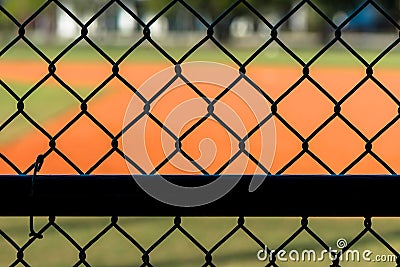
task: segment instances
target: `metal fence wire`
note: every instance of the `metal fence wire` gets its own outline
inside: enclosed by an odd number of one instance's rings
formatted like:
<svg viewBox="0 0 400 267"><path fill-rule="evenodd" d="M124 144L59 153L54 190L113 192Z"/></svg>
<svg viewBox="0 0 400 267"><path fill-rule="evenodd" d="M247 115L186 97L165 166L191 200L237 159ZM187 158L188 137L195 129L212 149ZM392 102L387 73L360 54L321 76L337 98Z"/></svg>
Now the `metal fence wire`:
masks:
<svg viewBox="0 0 400 267"><path fill-rule="evenodd" d="M266 266L281 266L276 256L300 235L305 233L319 244L321 249L329 250L329 244L308 226L309 216L358 216L365 219L362 228L342 249L330 254L338 256L353 248L364 235L370 234L393 254L397 261L391 265L400 266L399 252L374 230L371 216L399 216L400 212L396 209L399 180L396 172L373 148L373 144L399 121L399 113L392 114L392 119L370 138L342 113L342 107L366 82L372 82L388 97L387 101L396 105L400 111L400 100L374 74L374 66L398 46L399 36L369 62L341 36L347 25L366 8L372 8L389 23L397 33L400 28L398 22L374 0L364 1L348 17L338 24L322 11L314 1L308 0L299 1L288 13L275 22L270 22L247 0L234 1L211 22L206 19L186 0L171 1L147 22L143 21L130 7L120 0L110 0L85 22L76 16L61 0L47 0L25 20L21 22L1 4L0 11L7 21L18 27L14 38L0 50L1 58L16 45L24 43L47 64L49 72L21 96L14 92L13 87L1 78L0 87L12 97L17 110L0 125L0 132L21 116L48 140L48 149L39 155L35 155L36 160L24 169L0 151L0 159L16 173L0 177L1 216L30 216L30 235L26 242L19 243L6 231L0 230L1 242L12 248L16 257L10 262L1 262L1 266L31 266L25 252L52 229L56 231L75 248L77 257L72 266L91 266L87 252L110 231L117 230L141 255L140 266L152 266L152 256L157 247L173 234L179 232L203 254L203 266L216 266L213 257L219 248L240 232L263 250L267 242L246 226L246 216L300 216L298 229L273 250L267 249L269 256ZM120 73L120 65L145 41L175 68L175 76L170 78L186 80L179 67L184 63L204 45L211 43L230 59L238 71L238 80L246 80L271 106L271 112L263 120L244 136L240 136L212 111L208 110L204 118L188 129L179 137L174 135L157 115L151 113L148 108L163 91L164 87L151 98L147 98ZM90 111L91 102L112 80L119 80L139 98L144 110L139 116L147 116L173 139L178 144L204 123L210 116L216 119L239 143L238 152L214 173L210 173L187 153L182 146L177 145L175 151L152 170L147 170L125 155L121 147L122 130L115 134L99 121ZM188 183L197 183L219 175L242 153L261 168L270 178L256 192L250 193L246 190L252 175L244 175L238 186L220 200L205 206L189 208L175 207L161 203L148 196L137 187L129 175L91 175L109 158L116 155L131 163L142 176L156 173L178 153L191 162L201 175L185 176ZM42 126L25 110L25 102L50 79L53 79L80 103L80 112L54 135ZM66 54L81 43L86 43L109 63L110 71L109 76L87 96L82 97L57 74L57 64L62 61ZM339 100L312 77L311 66L337 43L346 49L364 68L366 74ZM243 146L247 139L270 120L280 121L299 141L299 152L279 169L273 173ZM299 78L278 97L274 99L269 95L268 90L259 86L246 76L247 67L261 54L272 45L278 46L302 68ZM175 58L152 37L151 26L171 9L178 5L195 17L204 28L204 36L179 58ZM280 112L279 106L304 82L310 82L332 104L332 113L326 120L306 136L296 129ZM216 35L216 28L227 17L239 7L244 8L269 29L264 42L244 61L239 60ZM114 5L124 10L140 27L142 34L116 61L94 40L89 35L91 25ZM334 121L339 119L363 141L364 149L343 170L336 172L310 149L309 144ZM305 61L280 38L280 33L285 24L304 6L310 8L328 25L331 36L309 60ZM82 169L57 146L57 141L79 120L84 117L89 120L110 139L108 151L87 170ZM80 29L80 34L52 59L27 36L28 25L52 5L67 15ZM181 223L185 216L228 216L238 218L234 227L210 247L203 246ZM143 246L119 224L119 216L174 216L169 228L149 246ZM85 244L80 244L57 221L55 216L112 216L109 224ZM75 170L78 175L39 175L40 166L54 153ZM285 175L286 171L305 155L309 155L328 175ZM349 171L366 157L371 156L389 175L348 175ZM235 86L234 81L213 100L209 100L197 86L186 81L195 94L204 99L209 107L215 104ZM42 227L34 229L34 216L50 216ZM330 205L329 201L341 195L346 196L346 201ZM331 266L340 266L340 256L330 262ZM169 180L179 182L179 177L171 175ZM284 200L294 203L286 206ZM136 126L134 120L130 127Z"/></svg>

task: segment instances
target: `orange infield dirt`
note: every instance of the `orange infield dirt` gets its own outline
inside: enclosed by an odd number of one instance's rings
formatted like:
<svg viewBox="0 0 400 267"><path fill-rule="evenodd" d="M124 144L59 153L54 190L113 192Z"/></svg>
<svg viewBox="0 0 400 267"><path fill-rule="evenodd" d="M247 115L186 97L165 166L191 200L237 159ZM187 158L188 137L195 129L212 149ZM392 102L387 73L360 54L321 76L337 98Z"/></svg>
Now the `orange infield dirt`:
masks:
<svg viewBox="0 0 400 267"><path fill-rule="evenodd" d="M398 107L373 81L369 80L341 106L341 113L369 139L377 133L389 122L398 115ZM314 130L333 114L334 106L318 89L306 79L278 105L278 113L304 137L308 137ZM309 150L323 161L336 173L340 173L355 159L364 152L365 142L340 119L336 117L329 124L309 142ZM87 172L100 158L112 150L110 138L105 134L84 115L56 140L56 148L75 163L83 172ZM216 121L208 120L182 142L182 148L194 159L207 166L207 172L215 172L231 156L231 149L228 144L232 143L235 151L239 145ZM117 134L122 128L125 112L134 94L115 78L104 89L102 94L93 98L88 104L88 111L113 134ZM169 138L161 139L161 129L152 121L145 126L140 119L138 125L145 128L147 133L131 131L129 136L135 139L130 143L133 148L129 156L147 171L152 169L145 158L147 153L151 163L155 166L162 162L166 155L174 150L175 143ZM298 80L302 74L301 68L277 66L256 66L248 68L247 75L254 81L274 100ZM319 67L310 69L310 75L338 101L366 75L364 69L348 68ZM33 164L37 155L47 151L49 140L36 130L32 130L20 138L9 143L0 145L0 151L23 171ZM59 63L56 74L73 88L94 88L113 73L108 65L92 63ZM279 121L275 118L276 136L276 149L271 168L272 174L278 171L301 152L302 142ZM383 160L396 172L400 172L400 123L396 123L372 143L372 152ZM9 62L0 65L1 79L5 81L33 84L47 73L46 67L36 62ZM167 65L126 63L121 66L119 74L138 88L151 76L167 67ZM176 106L197 96L194 92L183 87L166 95L151 110L161 121L166 120ZM249 108L233 95L228 94L223 98L225 104L231 105L248 131L257 123ZM308 153L304 153L285 173L328 173ZM40 125L53 136L80 112L79 101L76 106L61 115ZM93 171L93 173L129 173L125 161L119 154L114 153ZM53 151L45 160L41 173L77 173L74 169ZM371 154L367 154L360 162L350 169L349 173L389 173ZM396 96L400 98L400 89L398 85L398 71L389 69L374 71L374 76ZM192 173L194 167L179 155L160 169L160 173ZM258 131L246 144L246 148L250 145L250 152L259 159L262 148L258 145L263 141L262 131ZM233 162L226 172L235 173L247 158L243 154ZM210 98L215 97L222 88L201 86L199 88ZM139 113L143 110L143 102L134 96L133 111ZM0 174L15 173L6 163L0 160ZM197 118L186 122L179 134L194 124ZM255 171L255 165L250 162L244 171L250 173ZM47 84L56 85L56 81L51 77ZM264 129L268 138L274 135ZM119 138L119 148L122 149L122 142ZM268 143L263 149L271 149ZM143 145L148 152L140 150ZM214 113L219 114L217 105ZM222 119L229 121L229 115Z"/></svg>

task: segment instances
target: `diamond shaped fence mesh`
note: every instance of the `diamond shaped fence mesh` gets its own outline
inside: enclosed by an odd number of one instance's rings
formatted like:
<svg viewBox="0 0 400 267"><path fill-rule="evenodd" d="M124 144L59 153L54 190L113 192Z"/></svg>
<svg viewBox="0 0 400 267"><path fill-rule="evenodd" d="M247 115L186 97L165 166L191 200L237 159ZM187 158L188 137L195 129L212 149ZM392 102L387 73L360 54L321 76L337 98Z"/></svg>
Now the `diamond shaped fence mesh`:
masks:
<svg viewBox="0 0 400 267"><path fill-rule="evenodd" d="M396 1L340 1L334 4L321 1L166 1L57 1L0 1L0 209L0 266L305 266L399 266L397 193L399 186L398 139L400 108L398 81L399 5ZM228 191L202 205L171 205L153 197L142 188L139 181L155 179L159 174L170 183L185 187L201 187L224 178L228 181L240 178ZM218 71L223 65L226 71L222 74ZM211 66L204 62L219 62Z"/></svg>

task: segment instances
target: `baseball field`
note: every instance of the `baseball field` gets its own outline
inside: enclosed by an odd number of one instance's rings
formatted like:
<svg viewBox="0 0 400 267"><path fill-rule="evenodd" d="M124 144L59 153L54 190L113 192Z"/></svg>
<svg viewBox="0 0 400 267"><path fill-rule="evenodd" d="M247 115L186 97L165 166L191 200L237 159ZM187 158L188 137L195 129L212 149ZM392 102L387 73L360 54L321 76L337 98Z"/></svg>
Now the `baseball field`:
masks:
<svg viewBox="0 0 400 267"><path fill-rule="evenodd" d="M350 167L351 163L364 152L366 140L372 139L372 152L388 164L396 173L400 168L397 153L399 124L395 122L389 130L380 133L381 129L398 115L398 106L380 86L386 88L397 98L400 93L397 83L398 70L397 51L392 52L375 66L373 76L380 84L371 79L365 79L365 69L355 57L344 51L327 52L310 67L309 79L302 79L302 67L282 50L262 53L247 69L246 75L260 87L273 100L278 100L289 88L289 92L277 105L278 113L298 134L291 132L282 120L274 119L276 149L270 171L274 173L343 173L390 173L385 167L370 154L365 155L359 163ZM56 136L56 148L74 163L75 167L67 163L57 153L51 152L46 158L42 173L127 173L126 163L121 156L113 154L97 167L91 168L111 150L110 137L90 120L88 116L80 114L80 104L87 96L88 113L115 137L122 129L125 113L131 99L137 107L138 115L145 104L115 76L102 88L102 82L112 77L112 66L90 48L84 47L70 51L57 65L56 75L79 96L74 96L52 76L32 92L28 91L48 73L48 64L23 48L16 48L5 55L0 63L1 80L3 84L0 92L2 99L1 123L6 122L17 110L17 101L3 86L10 87L20 98L27 94L24 110L28 115L52 136ZM38 154L45 153L49 148L50 139L36 129L28 119L20 114L9 123L3 124L0 135L0 151L23 172L31 166ZM171 65L156 51L142 48L120 64L119 75L140 91L140 86L149 78ZM229 138L220 125L206 125L198 127L182 146L195 160L203 153L210 153L207 147L200 152L199 142L204 139L211 138L217 151L213 162L205 169L211 173L229 159L221 149ZM189 57L188 61L212 61L227 64L234 67L227 57L212 50L206 50ZM153 138L146 146L146 151L156 167L166 155L159 138ZM221 99L226 105L237 106L234 112L245 117L240 119L246 124L246 132L257 126L257 121L252 121L235 99L228 96ZM329 124L308 141L310 153L305 153L290 167L284 167L301 152L302 138L306 139L329 118ZM175 101L162 101L152 112L161 117L180 103ZM187 88L170 93L169 99L176 99L177 94L182 102L198 96ZM258 144L260 140L256 133L249 141L256 158L261 149ZM159 171L163 173L184 173L181 169L167 163ZM343 101L340 112L347 121L336 116L332 119L335 104L331 101ZM211 99L223 90L203 87L204 94ZM360 51L362 56L371 61L378 55L378 51ZM4 161L0 161L1 173L16 173ZM241 61L247 58L252 51L233 51ZM309 51L299 51L299 56L306 62L314 55ZM77 121L64 131L64 127L78 115ZM53 48L48 50L50 58L60 50ZM119 51L111 49L107 52L116 58ZM139 152L134 161L140 162L144 152ZM319 90L318 85L331 95L330 99ZM354 94L346 95L360 83L360 87ZM162 128L149 126L160 135ZM184 51L170 53L178 58ZM320 158L326 165L319 164L314 157ZM252 173L254 166L248 166L246 172ZM119 147L122 150L122 138L118 137ZM188 122L185 128L189 128L195 122ZM299 86L291 87L300 80ZM91 93L100 86L101 90ZM360 130L361 137L354 129Z"/></svg>
<svg viewBox="0 0 400 267"><path fill-rule="evenodd" d="M138 109L143 109L143 103L116 77L93 96L92 91L113 74L111 65L89 47L82 46L74 49L57 64L56 75L75 91L75 96L51 77L24 100L24 112L53 137L62 132L56 140L56 148L75 165L68 164L59 154L52 152L46 157L41 173L128 173L125 160L116 153L97 166L97 162L112 149L110 136L85 115L81 116L81 100L89 96L87 111L114 136L121 131L126 110L132 98L137 101ZM399 97L398 72L400 68L399 51L393 51L375 66L373 75L381 84L381 88L371 79L365 81L356 92L347 98L346 94L366 77L365 67L350 54L342 50L333 50L325 54L310 67L310 77L338 102L345 97L340 113L369 140L378 134L384 126L398 116L398 106L382 88L388 88L394 96ZM17 110L18 97L22 97L48 73L48 64L28 49L16 46L3 56L0 62L1 83L0 90L0 152L11 161L22 173L33 164L38 154L46 153L49 148L49 138L32 126L32 122L20 114L11 122L6 122ZM309 151L319 158L335 173L389 173L387 169L369 153L357 164L348 169L352 162L364 152L365 141L340 118L336 117L309 141ZM69 233L75 241L83 247L111 222L109 218L58 218L56 222L61 228L50 226L43 239L37 241L25 251L25 257L31 266L71 266L79 260L77 250L68 242L63 230ZM278 113L305 139L334 114L334 103L308 79L304 79L278 105ZM303 68L282 50L274 49L261 54L247 69L246 75L268 94L271 99L276 100L303 76ZM302 151L302 141L280 121L275 119L276 139L275 155L270 169L273 174L278 172L304 174L330 172L307 153L289 167L284 167ZM87 253L87 261L93 266L112 266L117 267L140 266L142 253L115 229L110 229ZM202 266L205 256L181 233L176 231L150 254L150 262L155 266ZM149 78L171 65L160 53L151 49L139 49L120 64L119 75L138 89ZM240 230L214 253L213 262L218 266L265 266L266 262L257 261L258 245ZM272 249L278 247L301 226L299 218L247 218L245 225ZM235 227L237 218L183 218L182 225L207 249L211 248ZM310 228L325 240L333 249L337 249L337 239L344 238L349 242L364 228L362 219L310 218ZM173 218L120 218L119 225L147 249L173 225ZM373 141L372 151L395 171L399 172L400 124L396 123ZM223 151L224 142L230 139L218 125L208 124L197 129L195 135L182 146L195 158L200 158L199 141L212 138L217 151ZM0 228L22 246L28 239L28 218L5 218L0 221ZM390 218L374 218L372 227L397 249L400 249L398 226L399 220ZM360 251L373 250L373 256L392 254L368 232L353 248ZM187 61L212 61L234 66L227 56L212 50L203 50L189 57ZM182 93L168 95L155 112L161 118L174 108L177 101L190 99L194 92ZM304 231L287 249L323 251L323 247ZM0 266L9 266L15 259L16 249L0 234ZM146 147L149 156L156 166L165 155L160 153L163 144L158 140L150 140ZM279 266L328 266L331 262L327 256L322 262L279 262ZM395 262L342 262L340 266L394 266ZM226 156L217 154L206 170L213 173L227 160ZM0 174L15 174L16 170L0 158ZM224 101L239 113L246 112L234 98L227 97ZM173 164L167 164L158 170L162 173L184 173ZM246 60L253 51L232 49L232 53L242 60ZM369 63L375 59L380 51L359 51ZM315 55L315 51L296 51L305 63ZM261 153L258 144L260 136L252 138L252 152L256 157ZM115 60L124 50L108 47L106 51ZM60 47L46 47L47 54L51 59L59 53ZM251 116L245 116L244 123L247 131L256 125ZM220 92L216 89L203 87L205 94L211 98ZM47 218L38 218L35 225L39 229L48 223ZM183 54L184 50L176 49L169 52L177 59ZM340 205L343 199L334 199L326 205ZM79 119L63 132L63 128L78 115ZM153 124L153 128L158 134L161 129ZM252 172L255 167L251 165L245 171ZM196 122L190 121L184 130ZM14 91L15 95L6 90Z"/></svg>

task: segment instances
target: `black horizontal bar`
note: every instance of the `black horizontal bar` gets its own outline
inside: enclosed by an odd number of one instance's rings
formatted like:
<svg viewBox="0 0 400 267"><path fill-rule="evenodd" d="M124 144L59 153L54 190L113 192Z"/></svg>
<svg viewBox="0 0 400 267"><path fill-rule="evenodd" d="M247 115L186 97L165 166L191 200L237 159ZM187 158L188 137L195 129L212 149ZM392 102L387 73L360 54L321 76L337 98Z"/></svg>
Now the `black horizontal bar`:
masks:
<svg viewBox="0 0 400 267"><path fill-rule="evenodd" d="M179 207L163 203L153 198L143 191L130 175L40 175L35 178L33 196L32 193L32 175L0 175L0 216L26 216L30 215L41 216L107 216L111 215L128 216L282 216L400 216L399 199L400 179L399 175L269 175L259 188L253 192L248 191L249 184L252 178L258 176L244 175L233 189L220 199L206 205L195 207ZM166 179L174 183L194 186L207 183L221 176L193 175L166 175ZM220 178L229 179L229 174ZM150 180L154 176L145 176Z"/></svg>

